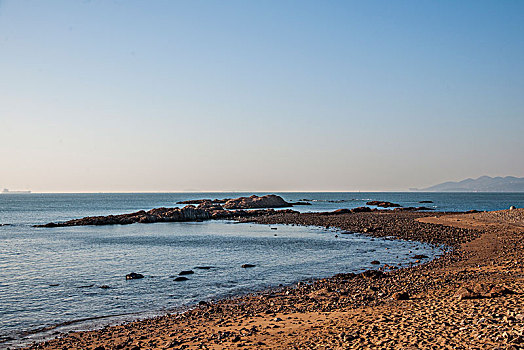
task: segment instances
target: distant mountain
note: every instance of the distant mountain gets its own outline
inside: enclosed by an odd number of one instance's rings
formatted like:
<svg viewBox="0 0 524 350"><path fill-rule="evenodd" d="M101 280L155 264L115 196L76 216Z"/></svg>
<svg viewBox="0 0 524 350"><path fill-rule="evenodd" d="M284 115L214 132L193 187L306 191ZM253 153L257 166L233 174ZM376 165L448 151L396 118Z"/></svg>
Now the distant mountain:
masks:
<svg viewBox="0 0 524 350"><path fill-rule="evenodd" d="M411 189L416 191L439 192L524 192L524 178L520 178L511 176L501 177L497 177L481 176L480 178L474 179L469 178L465 180L457 182L447 182L421 189Z"/></svg>

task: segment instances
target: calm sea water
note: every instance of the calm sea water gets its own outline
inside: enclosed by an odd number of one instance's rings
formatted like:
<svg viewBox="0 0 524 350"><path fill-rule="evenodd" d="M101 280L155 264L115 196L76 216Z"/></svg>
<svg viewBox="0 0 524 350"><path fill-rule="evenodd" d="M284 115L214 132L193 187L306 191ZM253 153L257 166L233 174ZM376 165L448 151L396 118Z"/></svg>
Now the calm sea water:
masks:
<svg viewBox="0 0 524 350"><path fill-rule="evenodd" d="M327 276L342 272L356 272L371 268L370 261L375 260L390 264L408 264L413 254L422 253L432 257L442 253L440 249L414 242L370 238L359 234L342 235L332 230L291 226L270 226L216 221L197 223L166 223L95 227L33 228L32 225L93 215L118 214L164 206L176 206L176 201L200 198L229 198L244 195L239 193L159 193L155 194L56 194L0 195L0 225L0 244L0 347L49 337L60 331L91 328L104 324L165 313L201 301L242 294L267 287ZM506 209L511 205L524 207L524 194L467 193L280 193L288 201L311 200L313 205L296 207L299 211L324 211L362 206L368 200L384 200L417 207L420 200L432 200L433 204L423 204L441 211L488 210ZM187 282L173 281L181 270L195 270ZM145 279L126 281L125 275L131 272L145 274ZM256 264L252 269L240 268L243 263ZM197 270L196 266L213 266L208 270ZM102 290L102 284L111 287Z"/></svg>

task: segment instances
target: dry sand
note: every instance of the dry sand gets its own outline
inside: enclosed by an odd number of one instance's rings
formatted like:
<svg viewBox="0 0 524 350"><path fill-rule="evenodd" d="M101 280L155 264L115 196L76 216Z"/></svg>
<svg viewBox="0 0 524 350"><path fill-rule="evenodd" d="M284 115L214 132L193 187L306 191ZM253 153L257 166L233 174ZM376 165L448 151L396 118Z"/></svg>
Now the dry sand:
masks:
<svg viewBox="0 0 524 350"><path fill-rule="evenodd" d="M343 274L327 279L280 288L198 307L183 314L166 316L87 332L71 333L41 344L35 344L30 348L49 349L230 349L238 348L261 349L524 349L523 269L524 233L524 209L495 212L453 215L441 213L373 213L334 215L308 214L285 214L259 218L255 222L321 225L368 233L377 236L395 235L399 237L453 246L453 251L436 260L416 267L358 274Z"/></svg>

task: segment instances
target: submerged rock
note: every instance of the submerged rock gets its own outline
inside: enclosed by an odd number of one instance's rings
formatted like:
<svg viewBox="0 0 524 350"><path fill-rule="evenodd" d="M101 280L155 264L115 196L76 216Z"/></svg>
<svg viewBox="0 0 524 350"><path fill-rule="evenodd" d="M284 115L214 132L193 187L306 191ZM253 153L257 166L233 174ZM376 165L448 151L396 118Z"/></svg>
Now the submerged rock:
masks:
<svg viewBox="0 0 524 350"><path fill-rule="evenodd" d="M186 271L181 271L179 274L180 276L194 274L194 271L190 270L184 270Z"/></svg>
<svg viewBox="0 0 524 350"><path fill-rule="evenodd" d="M132 272L133 273L129 273L131 274L126 275L126 280L139 279L141 279L145 277L141 274Z"/></svg>
<svg viewBox="0 0 524 350"><path fill-rule="evenodd" d="M414 259L424 259L428 258L428 256L423 254L416 254L418 255L414 255L413 258Z"/></svg>
<svg viewBox="0 0 524 350"><path fill-rule="evenodd" d="M189 279L185 277L178 277L173 280L178 282L181 281L186 281Z"/></svg>
<svg viewBox="0 0 524 350"><path fill-rule="evenodd" d="M256 265L250 264L244 264L240 266L243 268L251 268L256 267Z"/></svg>

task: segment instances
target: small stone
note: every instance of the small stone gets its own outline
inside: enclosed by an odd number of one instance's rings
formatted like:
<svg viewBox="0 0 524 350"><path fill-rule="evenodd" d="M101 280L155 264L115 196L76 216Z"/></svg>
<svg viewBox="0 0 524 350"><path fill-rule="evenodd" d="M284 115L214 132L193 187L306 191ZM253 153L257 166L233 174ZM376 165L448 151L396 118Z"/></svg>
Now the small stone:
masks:
<svg viewBox="0 0 524 350"><path fill-rule="evenodd" d="M409 300L410 297L408 292L398 292L393 294L392 298L396 300Z"/></svg>
<svg viewBox="0 0 524 350"><path fill-rule="evenodd" d="M418 254L414 256L413 255L413 259L424 259L428 258L428 256L423 254Z"/></svg>
<svg viewBox="0 0 524 350"><path fill-rule="evenodd" d="M232 342L237 342L241 340L241 337L239 335L235 336L232 340Z"/></svg>

